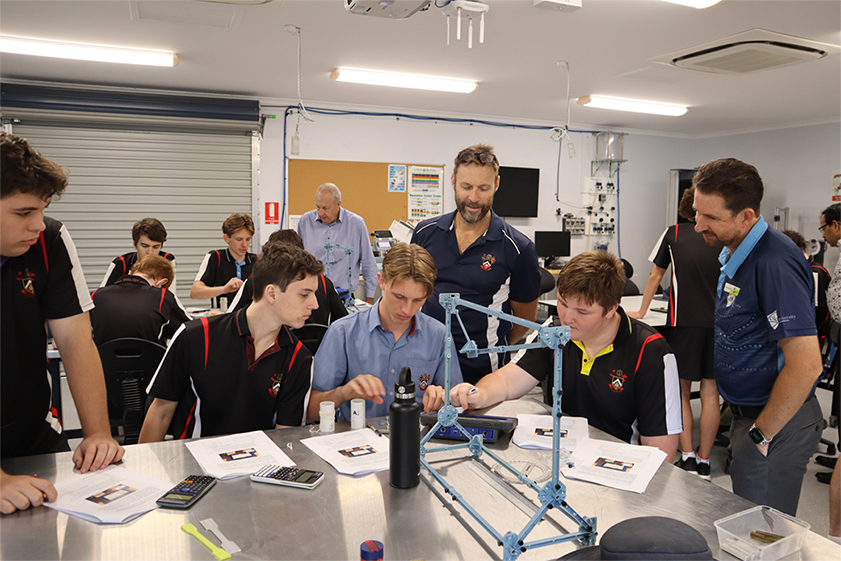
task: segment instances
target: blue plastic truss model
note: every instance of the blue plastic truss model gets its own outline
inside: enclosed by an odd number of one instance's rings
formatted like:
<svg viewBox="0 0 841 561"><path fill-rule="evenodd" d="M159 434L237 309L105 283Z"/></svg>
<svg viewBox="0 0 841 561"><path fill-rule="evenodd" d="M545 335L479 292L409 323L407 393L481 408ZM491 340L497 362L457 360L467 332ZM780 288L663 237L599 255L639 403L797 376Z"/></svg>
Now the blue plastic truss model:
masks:
<svg viewBox="0 0 841 561"><path fill-rule="evenodd" d="M460 299L458 293L446 293L439 296L439 300L446 313L445 405L438 413L437 422L421 440L421 464L457 503L461 504L465 509L503 548L503 560L510 561L517 559L521 553L533 548L547 546L578 539L585 545L594 545L596 538L596 517L582 517L566 503L566 488L559 478L559 466L562 374L562 348L570 339L569 327L547 327L495 310ZM452 351L452 319L455 315L468 343L459 351L472 359L479 355L524 349L547 347L554 349L554 357L552 478L542 487L485 446L482 435L471 435L458 421L457 411L449 402ZM537 493L541 507L518 534L512 531L503 534L486 521L426 459L428 453L467 448L476 459L484 452ZM470 340L457 309L459 305L509 322L537 330L537 337L534 342L520 345L509 345L478 349L475 340ZM557 508L578 525L578 531L550 538L528 542L527 536L552 508ZM427 448L427 443L441 426L457 428L469 441L465 443L431 448Z"/></svg>
<svg viewBox="0 0 841 561"><path fill-rule="evenodd" d="M357 310L354 297L350 287L352 286L352 272L351 259L354 249L351 247L345 247L327 242L323 245L327 252L326 272L325 273L328 278L331 276L329 272L331 266L342 261L341 257L334 259L332 255L332 250L336 248L344 251L344 255L347 256L348 272L348 295L344 298L343 302L346 308L352 312Z"/></svg>

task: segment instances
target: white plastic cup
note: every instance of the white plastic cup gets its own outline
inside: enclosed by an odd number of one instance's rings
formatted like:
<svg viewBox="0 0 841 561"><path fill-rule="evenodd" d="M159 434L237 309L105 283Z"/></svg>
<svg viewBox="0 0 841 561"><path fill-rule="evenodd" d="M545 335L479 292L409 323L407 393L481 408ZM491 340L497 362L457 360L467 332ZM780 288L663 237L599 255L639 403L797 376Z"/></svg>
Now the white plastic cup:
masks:
<svg viewBox="0 0 841 561"><path fill-rule="evenodd" d="M360 398L351 400L351 429L354 430L366 428L366 407L365 400Z"/></svg>
<svg viewBox="0 0 841 561"><path fill-rule="evenodd" d="M320 404L319 416L320 414L320 433L333 433L335 430L335 404L331 401L323 401Z"/></svg>

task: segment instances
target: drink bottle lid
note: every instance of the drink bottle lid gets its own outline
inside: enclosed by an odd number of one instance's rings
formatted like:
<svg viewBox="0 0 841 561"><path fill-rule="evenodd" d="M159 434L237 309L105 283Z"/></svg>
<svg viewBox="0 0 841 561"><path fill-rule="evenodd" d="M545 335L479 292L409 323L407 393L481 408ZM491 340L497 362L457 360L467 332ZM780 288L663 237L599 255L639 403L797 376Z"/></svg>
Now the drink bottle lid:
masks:
<svg viewBox="0 0 841 561"><path fill-rule="evenodd" d="M410 367L402 367L397 382L395 385L395 398L405 399L411 397L413 398L415 393L415 384L412 379Z"/></svg>

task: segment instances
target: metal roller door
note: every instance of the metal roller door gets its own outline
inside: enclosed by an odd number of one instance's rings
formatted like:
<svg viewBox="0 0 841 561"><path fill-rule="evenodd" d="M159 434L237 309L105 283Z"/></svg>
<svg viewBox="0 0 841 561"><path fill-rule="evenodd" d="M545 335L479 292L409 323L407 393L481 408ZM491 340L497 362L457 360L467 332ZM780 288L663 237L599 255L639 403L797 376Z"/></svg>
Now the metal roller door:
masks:
<svg viewBox="0 0 841 561"><path fill-rule="evenodd" d="M131 226L143 217L155 217L162 221L169 233L164 249L177 257L177 293L185 305L206 305L206 301L189 301L189 291L202 259L208 250L223 247L221 224L232 213L252 214L252 162L256 161L259 145L251 134L233 133L229 134L145 131L24 124L13 125L13 133L28 139L36 149L68 170L69 184L65 194L50 205L47 214L66 224L77 247L88 285L92 288L99 285L111 261L118 255L132 250Z"/></svg>

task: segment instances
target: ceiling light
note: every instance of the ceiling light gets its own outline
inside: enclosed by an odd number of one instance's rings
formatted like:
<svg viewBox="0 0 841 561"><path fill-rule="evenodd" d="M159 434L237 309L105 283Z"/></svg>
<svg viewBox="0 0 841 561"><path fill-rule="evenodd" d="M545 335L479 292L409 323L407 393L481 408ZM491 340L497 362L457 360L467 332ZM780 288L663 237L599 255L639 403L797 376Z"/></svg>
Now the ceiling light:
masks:
<svg viewBox="0 0 841 561"><path fill-rule="evenodd" d="M686 6L691 7L698 9L702 9L710 7L719 3L724 0L662 0L667 2Z"/></svg>
<svg viewBox="0 0 841 561"><path fill-rule="evenodd" d="M346 68L336 68L331 73L330 78L337 81L351 82L363 84L419 89L463 93L472 93L476 88L478 83L469 80L380 71Z"/></svg>
<svg viewBox="0 0 841 561"><path fill-rule="evenodd" d="M0 36L0 52L8 53L77 60L172 67L177 66L178 62L177 54L169 52L136 49L60 42L47 40Z"/></svg>
<svg viewBox="0 0 841 561"><path fill-rule="evenodd" d="M579 98L577 104L592 107L624 111L673 116L679 116L684 115L687 111L687 107L677 105L658 103L646 101L617 98L595 95L584 96Z"/></svg>

